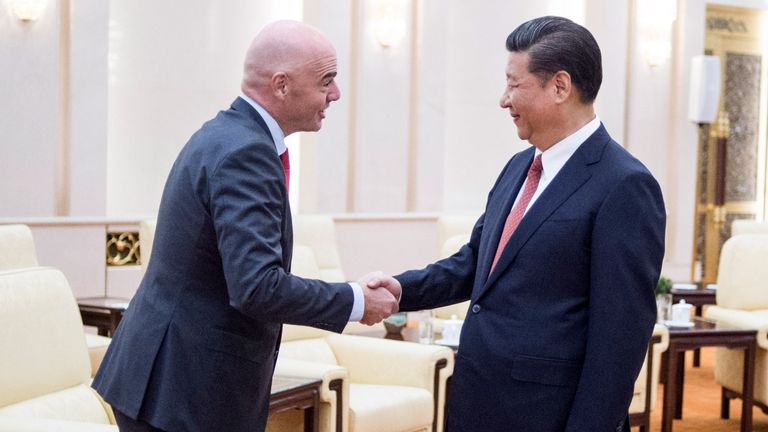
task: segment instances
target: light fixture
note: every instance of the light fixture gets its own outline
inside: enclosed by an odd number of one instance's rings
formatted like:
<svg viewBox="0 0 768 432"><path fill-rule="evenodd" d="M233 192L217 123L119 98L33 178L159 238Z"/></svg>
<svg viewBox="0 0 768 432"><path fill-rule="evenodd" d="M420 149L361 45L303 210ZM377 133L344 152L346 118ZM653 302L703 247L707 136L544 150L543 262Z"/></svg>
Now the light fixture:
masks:
<svg viewBox="0 0 768 432"><path fill-rule="evenodd" d="M405 36L406 26L404 14L404 7L395 0L386 0L379 3L375 24L375 31L377 40L382 47L387 48L394 46L402 40Z"/></svg>
<svg viewBox="0 0 768 432"><path fill-rule="evenodd" d="M11 8L18 19L25 22L30 21L34 21L40 18L46 6L46 0L11 0Z"/></svg>
<svg viewBox="0 0 768 432"><path fill-rule="evenodd" d="M637 4L638 43L641 51L648 65L652 68L662 65L670 58L672 49L672 26L677 16L677 0L640 0Z"/></svg>

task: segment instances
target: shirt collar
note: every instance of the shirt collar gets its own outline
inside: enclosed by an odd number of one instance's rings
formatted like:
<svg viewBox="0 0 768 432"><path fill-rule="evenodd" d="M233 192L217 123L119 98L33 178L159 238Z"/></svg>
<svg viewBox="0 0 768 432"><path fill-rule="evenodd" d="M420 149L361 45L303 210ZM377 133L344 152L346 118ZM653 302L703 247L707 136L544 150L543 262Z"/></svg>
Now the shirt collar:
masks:
<svg viewBox="0 0 768 432"><path fill-rule="evenodd" d="M285 136L282 130L274 118L259 104L241 92L240 97L251 105L259 114L265 122L273 139L276 149L278 155L282 155L287 149L285 142Z"/></svg>
<svg viewBox="0 0 768 432"><path fill-rule="evenodd" d="M552 180L560 170L581 145L598 129L601 123L599 118L596 114L594 118L589 122L578 130L562 140L555 144L544 152L536 149L535 156L542 154L542 176L546 179Z"/></svg>

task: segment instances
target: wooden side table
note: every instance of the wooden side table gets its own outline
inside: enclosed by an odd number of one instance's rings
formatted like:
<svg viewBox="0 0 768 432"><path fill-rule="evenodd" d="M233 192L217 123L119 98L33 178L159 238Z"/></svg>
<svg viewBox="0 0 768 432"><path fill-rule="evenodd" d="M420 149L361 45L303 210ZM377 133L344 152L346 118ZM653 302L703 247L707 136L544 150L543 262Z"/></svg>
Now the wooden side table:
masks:
<svg viewBox="0 0 768 432"><path fill-rule="evenodd" d="M77 299L78 305L82 319L84 325L97 327L99 335L111 337L117 328L129 303L129 299L109 297L94 297L92 298L83 298Z"/></svg>
<svg viewBox="0 0 768 432"><path fill-rule="evenodd" d="M694 290L676 289L671 290L673 304L678 302L681 300L685 300L685 302L694 306L695 316L702 317L703 313L703 306L706 305L716 304L716 290L703 288L698 284L700 287ZM700 367L700 349L694 350L693 367Z"/></svg>
<svg viewBox="0 0 768 432"><path fill-rule="evenodd" d="M272 382L269 409L270 416L278 413L295 409L300 409L304 411L304 432L314 432L319 430L319 396L321 380L310 378L303 378L275 375Z"/></svg>
<svg viewBox="0 0 768 432"><path fill-rule="evenodd" d="M684 379L684 369L685 351L692 350L703 347L724 347L732 349L743 349L745 353L744 360L743 393L741 424L741 432L750 432L752 428L752 416L756 337L757 331L734 328L719 324L715 321L698 317L693 320L695 326L690 328L670 328L668 355L666 366L662 372L666 378L664 388L662 420L661 432L672 432L673 418L682 418L682 402Z"/></svg>

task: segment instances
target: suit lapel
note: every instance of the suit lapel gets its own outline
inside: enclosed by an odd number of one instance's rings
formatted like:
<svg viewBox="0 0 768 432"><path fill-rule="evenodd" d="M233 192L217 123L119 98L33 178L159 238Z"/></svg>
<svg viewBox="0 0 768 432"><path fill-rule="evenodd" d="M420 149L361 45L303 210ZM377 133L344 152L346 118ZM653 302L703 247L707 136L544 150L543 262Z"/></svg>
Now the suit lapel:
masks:
<svg viewBox="0 0 768 432"><path fill-rule="evenodd" d="M483 230L484 235L489 236L482 249L483 255L486 259L479 260L480 264L479 269L482 283L486 281L507 218L516 197L523 184L535 153L535 147L531 148L520 153L512 162L508 170L510 174L508 179L504 179L498 191L499 195L504 200L498 217L487 221L490 225L488 228Z"/></svg>
<svg viewBox="0 0 768 432"><path fill-rule="evenodd" d="M591 170L590 165L599 162L602 151L610 138L602 125L601 127L581 145L527 212L507 244L493 272L488 278L478 294L478 298L494 283L511 263L522 248L541 225L558 208L575 192L584 185L591 176ZM496 237L492 243L497 247L501 231L493 233ZM485 271L490 270L490 264ZM490 259L492 262L493 254Z"/></svg>
<svg viewBox="0 0 768 432"><path fill-rule="evenodd" d="M292 259L293 242L292 221L290 204L286 194L286 198L283 204L283 211L286 216L283 219L283 233L281 241L281 246L284 252L283 261L285 264L285 270L290 271ZM239 96L232 104L231 108L236 111L243 113L256 123L270 139L274 145L274 139L265 121L258 112L246 101ZM275 151L275 158L279 158ZM278 161L281 165L283 163Z"/></svg>

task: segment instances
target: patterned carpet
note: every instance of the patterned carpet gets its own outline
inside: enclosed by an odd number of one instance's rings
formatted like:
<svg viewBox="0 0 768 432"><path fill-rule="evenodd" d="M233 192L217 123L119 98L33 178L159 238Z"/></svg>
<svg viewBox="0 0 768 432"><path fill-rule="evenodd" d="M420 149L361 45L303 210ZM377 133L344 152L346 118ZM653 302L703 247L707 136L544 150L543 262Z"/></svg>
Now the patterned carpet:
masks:
<svg viewBox="0 0 768 432"><path fill-rule="evenodd" d="M686 366L685 387L683 407L683 419L674 421L673 432L735 432L740 430L741 404L740 400L733 400L730 407L731 419L727 420L720 419L720 397L721 391L714 379L714 348L707 348L702 350L702 364L700 368L692 368L692 353L686 353ZM753 408L753 432L768 432L768 415L764 414L760 408ZM661 406L659 401L657 407L652 413L650 432L659 432L661 423ZM664 393L660 386L659 395Z"/></svg>

